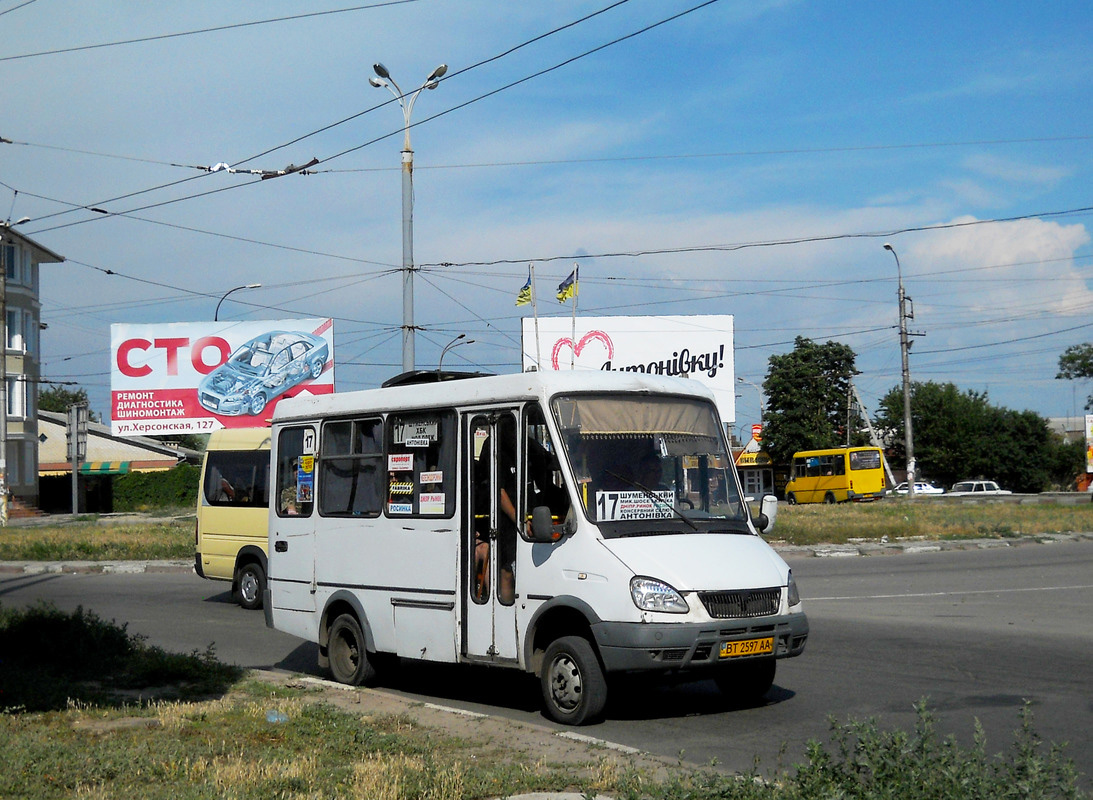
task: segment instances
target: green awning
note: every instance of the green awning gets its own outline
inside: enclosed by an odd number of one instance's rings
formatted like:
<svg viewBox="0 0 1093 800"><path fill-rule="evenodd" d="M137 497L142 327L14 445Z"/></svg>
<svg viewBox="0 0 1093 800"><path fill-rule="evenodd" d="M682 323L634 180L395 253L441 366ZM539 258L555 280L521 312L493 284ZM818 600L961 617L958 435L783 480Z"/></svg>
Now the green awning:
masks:
<svg viewBox="0 0 1093 800"><path fill-rule="evenodd" d="M79 469L80 475L100 475L125 474L130 471L131 462L127 461L115 462L89 462L81 463Z"/></svg>

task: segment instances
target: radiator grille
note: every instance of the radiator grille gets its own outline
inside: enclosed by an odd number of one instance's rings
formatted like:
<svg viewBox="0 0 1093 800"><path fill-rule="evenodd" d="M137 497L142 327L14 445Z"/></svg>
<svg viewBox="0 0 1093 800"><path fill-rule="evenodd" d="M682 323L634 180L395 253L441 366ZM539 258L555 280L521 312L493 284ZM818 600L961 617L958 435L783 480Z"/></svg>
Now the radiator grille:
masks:
<svg viewBox="0 0 1093 800"><path fill-rule="evenodd" d="M778 612L781 595L781 588L757 589L756 590L700 592L699 597L711 617L718 619L752 618L772 615Z"/></svg>

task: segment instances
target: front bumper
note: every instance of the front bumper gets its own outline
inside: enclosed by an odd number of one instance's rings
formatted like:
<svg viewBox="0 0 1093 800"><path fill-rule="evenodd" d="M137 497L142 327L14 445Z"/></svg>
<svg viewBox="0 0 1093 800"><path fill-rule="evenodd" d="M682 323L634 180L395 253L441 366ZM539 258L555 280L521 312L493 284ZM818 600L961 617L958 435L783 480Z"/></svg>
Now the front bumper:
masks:
<svg viewBox="0 0 1093 800"><path fill-rule="evenodd" d="M596 623L592 628L605 670L610 672L671 671L696 671L716 668L726 663L744 660L740 658L720 659L720 645L724 642L774 637L774 658L786 658L799 655L804 649L809 630L807 618L804 612L786 615L744 620L720 620L710 623Z"/></svg>
<svg viewBox="0 0 1093 800"><path fill-rule="evenodd" d="M247 407L245 399L228 398L207 390L199 391L199 402L205 409L221 415L232 416L241 415Z"/></svg>

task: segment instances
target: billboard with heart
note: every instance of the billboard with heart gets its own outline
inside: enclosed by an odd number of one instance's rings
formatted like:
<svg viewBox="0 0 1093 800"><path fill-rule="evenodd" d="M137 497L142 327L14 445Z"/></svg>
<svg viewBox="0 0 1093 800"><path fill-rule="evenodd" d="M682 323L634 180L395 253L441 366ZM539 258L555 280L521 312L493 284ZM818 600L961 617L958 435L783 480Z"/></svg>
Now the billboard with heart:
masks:
<svg viewBox="0 0 1093 800"><path fill-rule="evenodd" d="M735 399L733 349L733 315L693 315L684 316L552 317L522 319L523 370L535 367L541 370L599 370L640 372L691 378L699 381L714 391L723 423L735 422Z"/></svg>

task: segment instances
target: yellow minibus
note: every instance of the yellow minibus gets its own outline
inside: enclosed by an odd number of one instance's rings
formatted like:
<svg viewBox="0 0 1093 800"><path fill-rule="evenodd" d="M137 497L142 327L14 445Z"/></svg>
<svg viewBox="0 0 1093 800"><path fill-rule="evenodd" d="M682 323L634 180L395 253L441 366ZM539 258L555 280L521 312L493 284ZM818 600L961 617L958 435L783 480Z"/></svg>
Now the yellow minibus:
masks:
<svg viewBox="0 0 1093 800"><path fill-rule="evenodd" d="M232 581L232 596L243 608L260 609L266 584L269 504L270 428L218 429L211 434L203 462L197 505L195 541L195 570L199 576L207 579Z"/></svg>
<svg viewBox="0 0 1093 800"><path fill-rule="evenodd" d="M786 499L790 504L805 503L831 503L851 501L870 501L884 496L886 488L882 451L876 447L853 447L802 451L794 454L790 481L786 484Z"/></svg>

